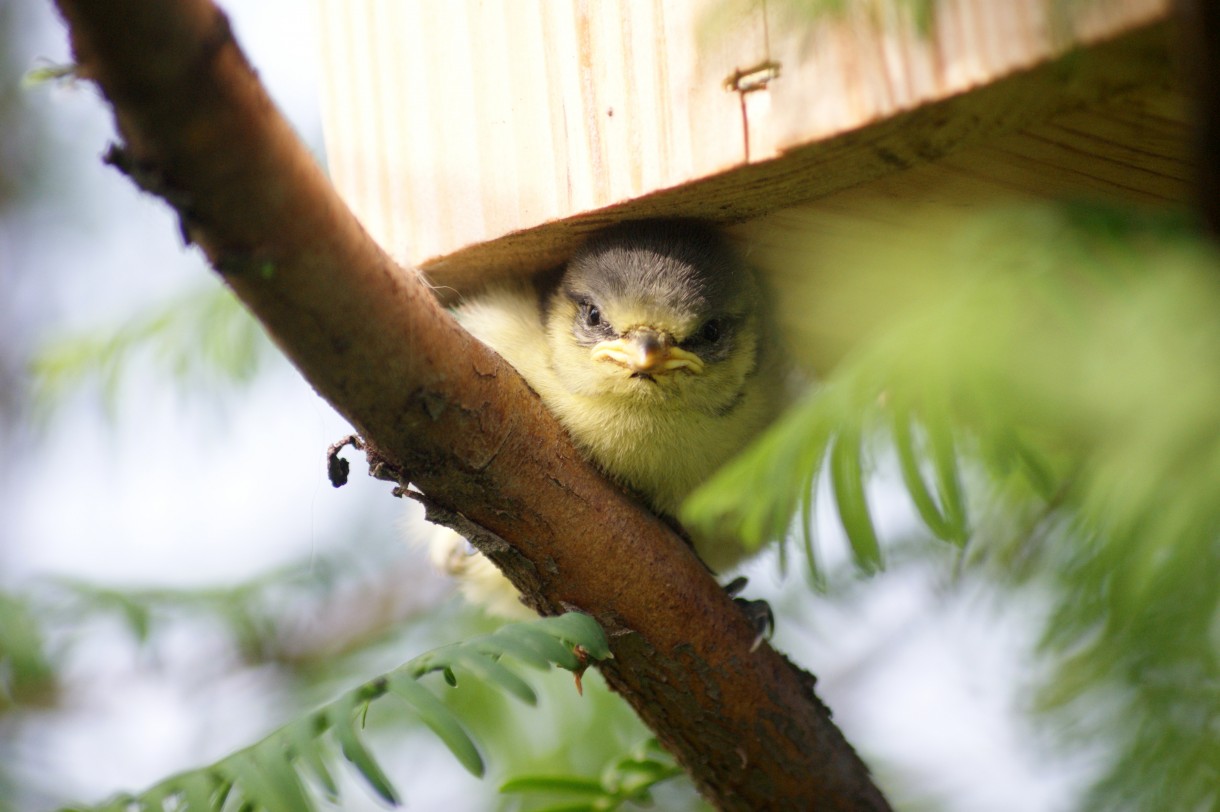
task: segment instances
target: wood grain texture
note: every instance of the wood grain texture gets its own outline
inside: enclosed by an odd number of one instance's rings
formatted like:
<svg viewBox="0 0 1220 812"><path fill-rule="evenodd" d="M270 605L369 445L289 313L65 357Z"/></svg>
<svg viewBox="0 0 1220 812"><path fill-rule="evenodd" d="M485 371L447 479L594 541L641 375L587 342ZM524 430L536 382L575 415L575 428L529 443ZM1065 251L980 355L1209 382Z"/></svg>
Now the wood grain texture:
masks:
<svg viewBox="0 0 1220 812"><path fill-rule="evenodd" d="M940 0L925 32L906 10L914 4L883 0L854 4L848 15L812 22L778 0L599 0L467 0L458 4L421 0L319 0L326 60L324 110L332 179L369 230L394 256L424 269L436 285L461 290L498 276L531 273L562 262L585 232L623 218L663 213L737 222L936 162L950 177L982 175L996 188L1027 194L1097 192L1157 201L1180 195L1182 112L1170 79L1164 0L1106 0L1077 4L1071 16L1050 0ZM743 98L724 87L731 73L769 60L780 63L780 76ZM1130 109L1114 109L1115 99L1131 100Z"/></svg>
<svg viewBox="0 0 1220 812"><path fill-rule="evenodd" d="M679 214L736 223L797 206L801 213L847 211L866 218L877 201L929 202L968 207L1008 198L1095 196L1151 204L1172 204L1186 200L1189 174L1186 104L1172 82L1165 26L1158 25L1056 62L1034 68L967 93L916 108L865 127L794 149L780 156L598 210L463 247L451 255L431 260L425 269L443 297L499 277L528 273L560 263L588 232L624 218Z"/></svg>

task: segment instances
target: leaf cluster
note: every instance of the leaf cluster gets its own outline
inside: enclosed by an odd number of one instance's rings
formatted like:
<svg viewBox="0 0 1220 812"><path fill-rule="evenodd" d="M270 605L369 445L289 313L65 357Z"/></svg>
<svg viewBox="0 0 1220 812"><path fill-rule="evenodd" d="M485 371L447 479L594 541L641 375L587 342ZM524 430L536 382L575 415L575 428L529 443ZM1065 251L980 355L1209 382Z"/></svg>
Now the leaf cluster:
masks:
<svg viewBox="0 0 1220 812"><path fill-rule="evenodd" d="M380 614L349 600L353 590L367 598L402 589L401 550L381 551L363 544L355 556L350 548L340 557L314 556L234 584L202 587L119 587L66 578L32 580L22 590L0 591L0 713L44 708L56 704L70 688L60 673L79 643L88 639L96 623L115 622L140 647L152 647L171 629L183 622L217 629L247 665L274 663L307 676L320 677L319 664L328 672L343 666L345 657L360 652L409 620L412 604L372 599ZM318 631L318 617L326 617L334 628L328 634ZM347 607L347 614L337 616L335 606Z"/></svg>
<svg viewBox="0 0 1220 812"><path fill-rule="evenodd" d="M560 802L537 808L536 812L601 812L618 809L628 803L651 805L654 801L653 791L660 783L685 775L654 739L649 739L631 753L614 760L595 778L548 774L519 775L505 782L500 787L501 792L510 795L556 797L565 798Z"/></svg>
<svg viewBox="0 0 1220 812"><path fill-rule="evenodd" d="M691 499L684 517L696 526L732 526L755 544L784 536L798 513L811 569L820 577L810 523L815 478L827 472L856 563L867 572L884 563L865 492L871 441L894 449L910 499L931 534L963 547L963 562L984 565L999 583L1037 582L1053 586L1054 603L1043 641L1054 666L1042 693L1043 707L1057 709L1065 728L1114 747L1114 760L1091 801L1096 808L1153 808L1156 798L1175 797L1183 808L1214 808L1220 797L1220 481L1220 260L1182 218L1073 204L1006 208L973 217L905 213L886 227L837 223L838 242L828 237L825 221L811 221L797 238L772 237L778 252L818 294L804 296L804 342L845 348L822 383L762 440ZM971 470L980 518L968 523L961 468Z"/></svg>
<svg viewBox="0 0 1220 812"><path fill-rule="evenodd" d="M151 305L119 324L66 332L46 341L36 352L31 364L36 412L49 416L68 394L86 384L96 384L109 414L117 412L122 383L135 367L134 360L149 360L159 372L183 386L212 381L249 382L265 360L274 356L259 325L224 286L215 284L201 289L188 291L163 303Z"/></svg>
<svg viewBox="0 0 1220 812"><path fill-rule="evenodd" d="M436 734L465 768L478 777L484 773L484 759L462 720L420 682L423 676L438 672L450 687L458 686L458 675L491 686L528 704L536 703L536 694L527 682L501 661L506 657L542 671L556 665L579 675L588 665L611 656L603 632L590 616L572 613L557 617L503 626L495 632L426 653L345 693L309 714L282 727L256 743L207 766L172 776L137 795L121 795L93 809L104 810L281 810L287 812L315 809L317 794L334 803L339 798L339 785L330 766L336 748L380 799L398 805L399 794L359 734L371 704L385 696L393 696Z"/></svg>

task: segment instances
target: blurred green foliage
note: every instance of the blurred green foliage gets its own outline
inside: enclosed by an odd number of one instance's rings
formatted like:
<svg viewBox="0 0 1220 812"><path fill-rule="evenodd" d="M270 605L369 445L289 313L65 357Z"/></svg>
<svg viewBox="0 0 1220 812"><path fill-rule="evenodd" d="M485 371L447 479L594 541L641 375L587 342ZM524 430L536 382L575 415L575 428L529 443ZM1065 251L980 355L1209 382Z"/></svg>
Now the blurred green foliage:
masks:
<svg viewBox="0 0 1220 812"><path fill-rule="evenodd" d="M963 563L978 567L1004 585L1050 584L1055 598L1043 645L1054 666L1040 696L1060 728L1113 747L1113 762L1089 798L1089 809L1153 809L1173 797L1175 809L1213 809L1220 805L1220 314L1220 259L1185 218L1086 204L1007 206L973 215L908 209L873 224L793 220L763 238L773 252L766 262L786 264L803 310L794 332L844 349L822 383L754 447L693 496L684 518L694 525L735 527L755 544L786 535L796 514L812 510L813 478L826 471L856 560L866 572L882 564L862 483L883 449L894 449L912 501L931 534L964 546ZM968 525L960 469L967 467L981 518Z"/></svg>
<svg viewBox="0 0 1220 812"><path fill-rule="evenodd" d="M376 795L396 796L392 774L404 772L399 762L384 770L373 753L427 726L473 775L484 774L484 752L492 756L484 795L492 805L496 784L507 783L504 808L545 808L557 797L547 780L602 771L597 794L587 789L576 797L608 809L651 797L656 785L683 775L665 754L635 745L649 736L645 728L594 672L583 675L581 696L571 680L542 675L528 683L498 663L502 654L534 668L554 661L572 670L584 667L557 639L583 643L589 664L606 655L600 631L564 626L580 620L506 627L456 603L407 605L400 611L370 611L400 592L419 562L387 560L384 550L347 551L336 558L317 557L229 586L198 588L120 588L60 579L35 581L20 593L0 594L0 730L18 730L72 703L77 681L93 677L73 659L73 650L117 626L156 662L172 654L161 646L180 629L221 631L206 643L219 674L275 666L279 691L292 696L287 704L304 707L357 678L363 682L319 709L306 712L264 739L216 763L171 776L140 795L118 795L99 808L118 808L129 802L147 808L209 802L273 809L266 796L296 797L294 785L300 782L309 804L333 806L334 763L343 756ZM433 645L448 634L466 638L464 642L425 654L388 676L369 678L370 664L383 662L405 647ZM665 795L667 809L704 809L687 782ZM434 695L405 681L436 672L459 689ZM365 718L365 705L389 691L401 701ZM365 737L335 724L347 712L367 729ZM23 797L19 783L7 797ZM0 810L12 808L0 793Z"/></svg>
<svg viewBox="0 0 1220 812"><path fill-rule="evenodd" d="M0 714L16 707L36 707L50 703L57 691L57 680L54 662L46 640L43 627L34 615L30 604L11 595L0 593Z"/></svg>
<svg viewBox="0 0 1220 812"><path fill-rule="evenodd" d="M335 611L329 606L355 587L366 595L375 593L374 571L394 572L386 556L364 545L361 555L332 558L312 556L308 561L268 571L245 582L215 587L185 588L121 588L62 578L34 580L19 591L0 592L0 713L54 706L59 697L60 672L86 625L111 620L127 632L136 647L151 647L177 623L200 621L215 623L245 664L276 662L294 669L310 669L323 659L334 665L388 634L407 617L382 617L340 647L315 639L313 649L303 644L293 626L303 618ZM354 635L360 625L355 616L344 631Z"/></svg>
<svg viewBox="0 0 1220 812"><path fill-rule="evenodd" d="M597 812L620 809L625 802L649 806L655 801L653 793L658 784L686 775L654 739L648 739L630 753L613 761L595 778L584 778L563 774L538 774L517 776L501 785L501 793L526 796L535 795L561 800L540 808L538 812Z"/></svg>
<svg viewBox="0 0 1220 812"><path fill-rule="evenodd" d="M264 809L273 812L299 812L316 808L316 795L334 803L339 800L339 786L328 763L334 760L336 748L381 799L394 806L400 802L397 790L360 735L371 704L385 696L395 697L438 736L468 772L481 777L485 769L482 755L461 718L420 682L429 673L440 673L449 687L458 687L459 676L486 684L531 706L538 702L533 688L501 660L505 658L544 671L554 665L579 674L590 665L611 656L601 627L587 615L571 613L557 617L504 625L492 633L426 653L389 672L366 681L310 713L283 726L261 740L213 764L170 777L136 796L121 795L95 808L103 810L221 809L225 808Z"/></svg>
<svg viewBox="0 0 1220 812"><path fill-rule="evenodd" d="M228 289L213 279L210 284L150 306L117 325L109 324L88 330L67 331L44 342L33 358L31 369L35 386L32 396L37 413L45 418L74 390L89 383L97 386L109 413L118 409L123 379L142 361L150 362L155 372L194 392L215 391L221 384L249 382L260 369L260 363L274 356L264 332Z"/></svg>

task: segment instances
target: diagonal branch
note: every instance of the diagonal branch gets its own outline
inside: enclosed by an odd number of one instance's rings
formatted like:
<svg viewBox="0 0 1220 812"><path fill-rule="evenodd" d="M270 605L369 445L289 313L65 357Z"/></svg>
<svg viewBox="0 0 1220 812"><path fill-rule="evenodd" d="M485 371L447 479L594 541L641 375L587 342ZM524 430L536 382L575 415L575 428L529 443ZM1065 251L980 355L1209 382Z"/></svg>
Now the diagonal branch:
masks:
<svg viewBox="0 0 1220 812"><path fill-rule="evenodd" d="M720 808L882 810L887 804L811 689L813 679L766 646L751 653L753 630L679 537L585 465L558 425L514 371L466 333L440 308L419 275L399 269L366 234L274 107L233 40L226 17L207 0L111 0L58 0L82 75L96 82L112 106L123 146L113 149L108 160L177 210L184 236L197 245L315 389L352 423L395 477L512 545L488 551L541 613L577 607L598 619L612 636L615 658L604 674L691 774L700 790Z"/></svg>

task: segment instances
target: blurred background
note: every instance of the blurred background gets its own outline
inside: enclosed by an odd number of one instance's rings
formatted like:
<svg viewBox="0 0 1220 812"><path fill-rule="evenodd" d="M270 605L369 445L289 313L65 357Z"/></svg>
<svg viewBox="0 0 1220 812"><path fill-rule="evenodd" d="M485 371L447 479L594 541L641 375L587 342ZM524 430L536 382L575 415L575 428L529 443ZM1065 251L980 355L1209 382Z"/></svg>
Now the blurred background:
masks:
<svg viewBox="0 0 1220 812"><path fill-rule="evenodd" d="M386 485L363 476L358 456L350 485L336 491L325 478L325 450L350 430L263 338L194 249L182 247L172 213L100 161L114 134L106 106L84 82L22 83L29 70L69 62L65 30L48 2L18 0L0 5L0 441L5 462L0 474L0 810L37 810L100 802L118 791L137 791L174 772L214 761L341 692L427 650L493 628L494 622L462 604L405 537L420 523ZM856 576L834 510L817 511L827 590L812 591L799 565L782 571L774 551L748 565L751 596L769 599L779 620L774 645L819 677L819 693L898 809L1074 810L1105 761L1103 746L1086 739L1065 748L1032 713L1034 685L1049 668L1036 649L1053 602L1037 584L999 592L985 574L961 570L951 546L930 546L892 463L882 462L869 490L878 531L892 552L891 567L871 579ZM368 741L410 808L483 811L522 803L496 794L503 779L530 769L596 776L608 761L647 740L648 732L589 674L584 698L575 695L569 674L530 675L543 698L533 710L474 685L445 694L484 742L490 776L473 779L427 729L388 708L369 715ZM314 16L290 0L244 0L227 6L238 38L271 93L322 162ZM343 809L381 808L381 804L350 770L344 780ZM660 791L659 809L702 808L677 780Z"/></svg>

